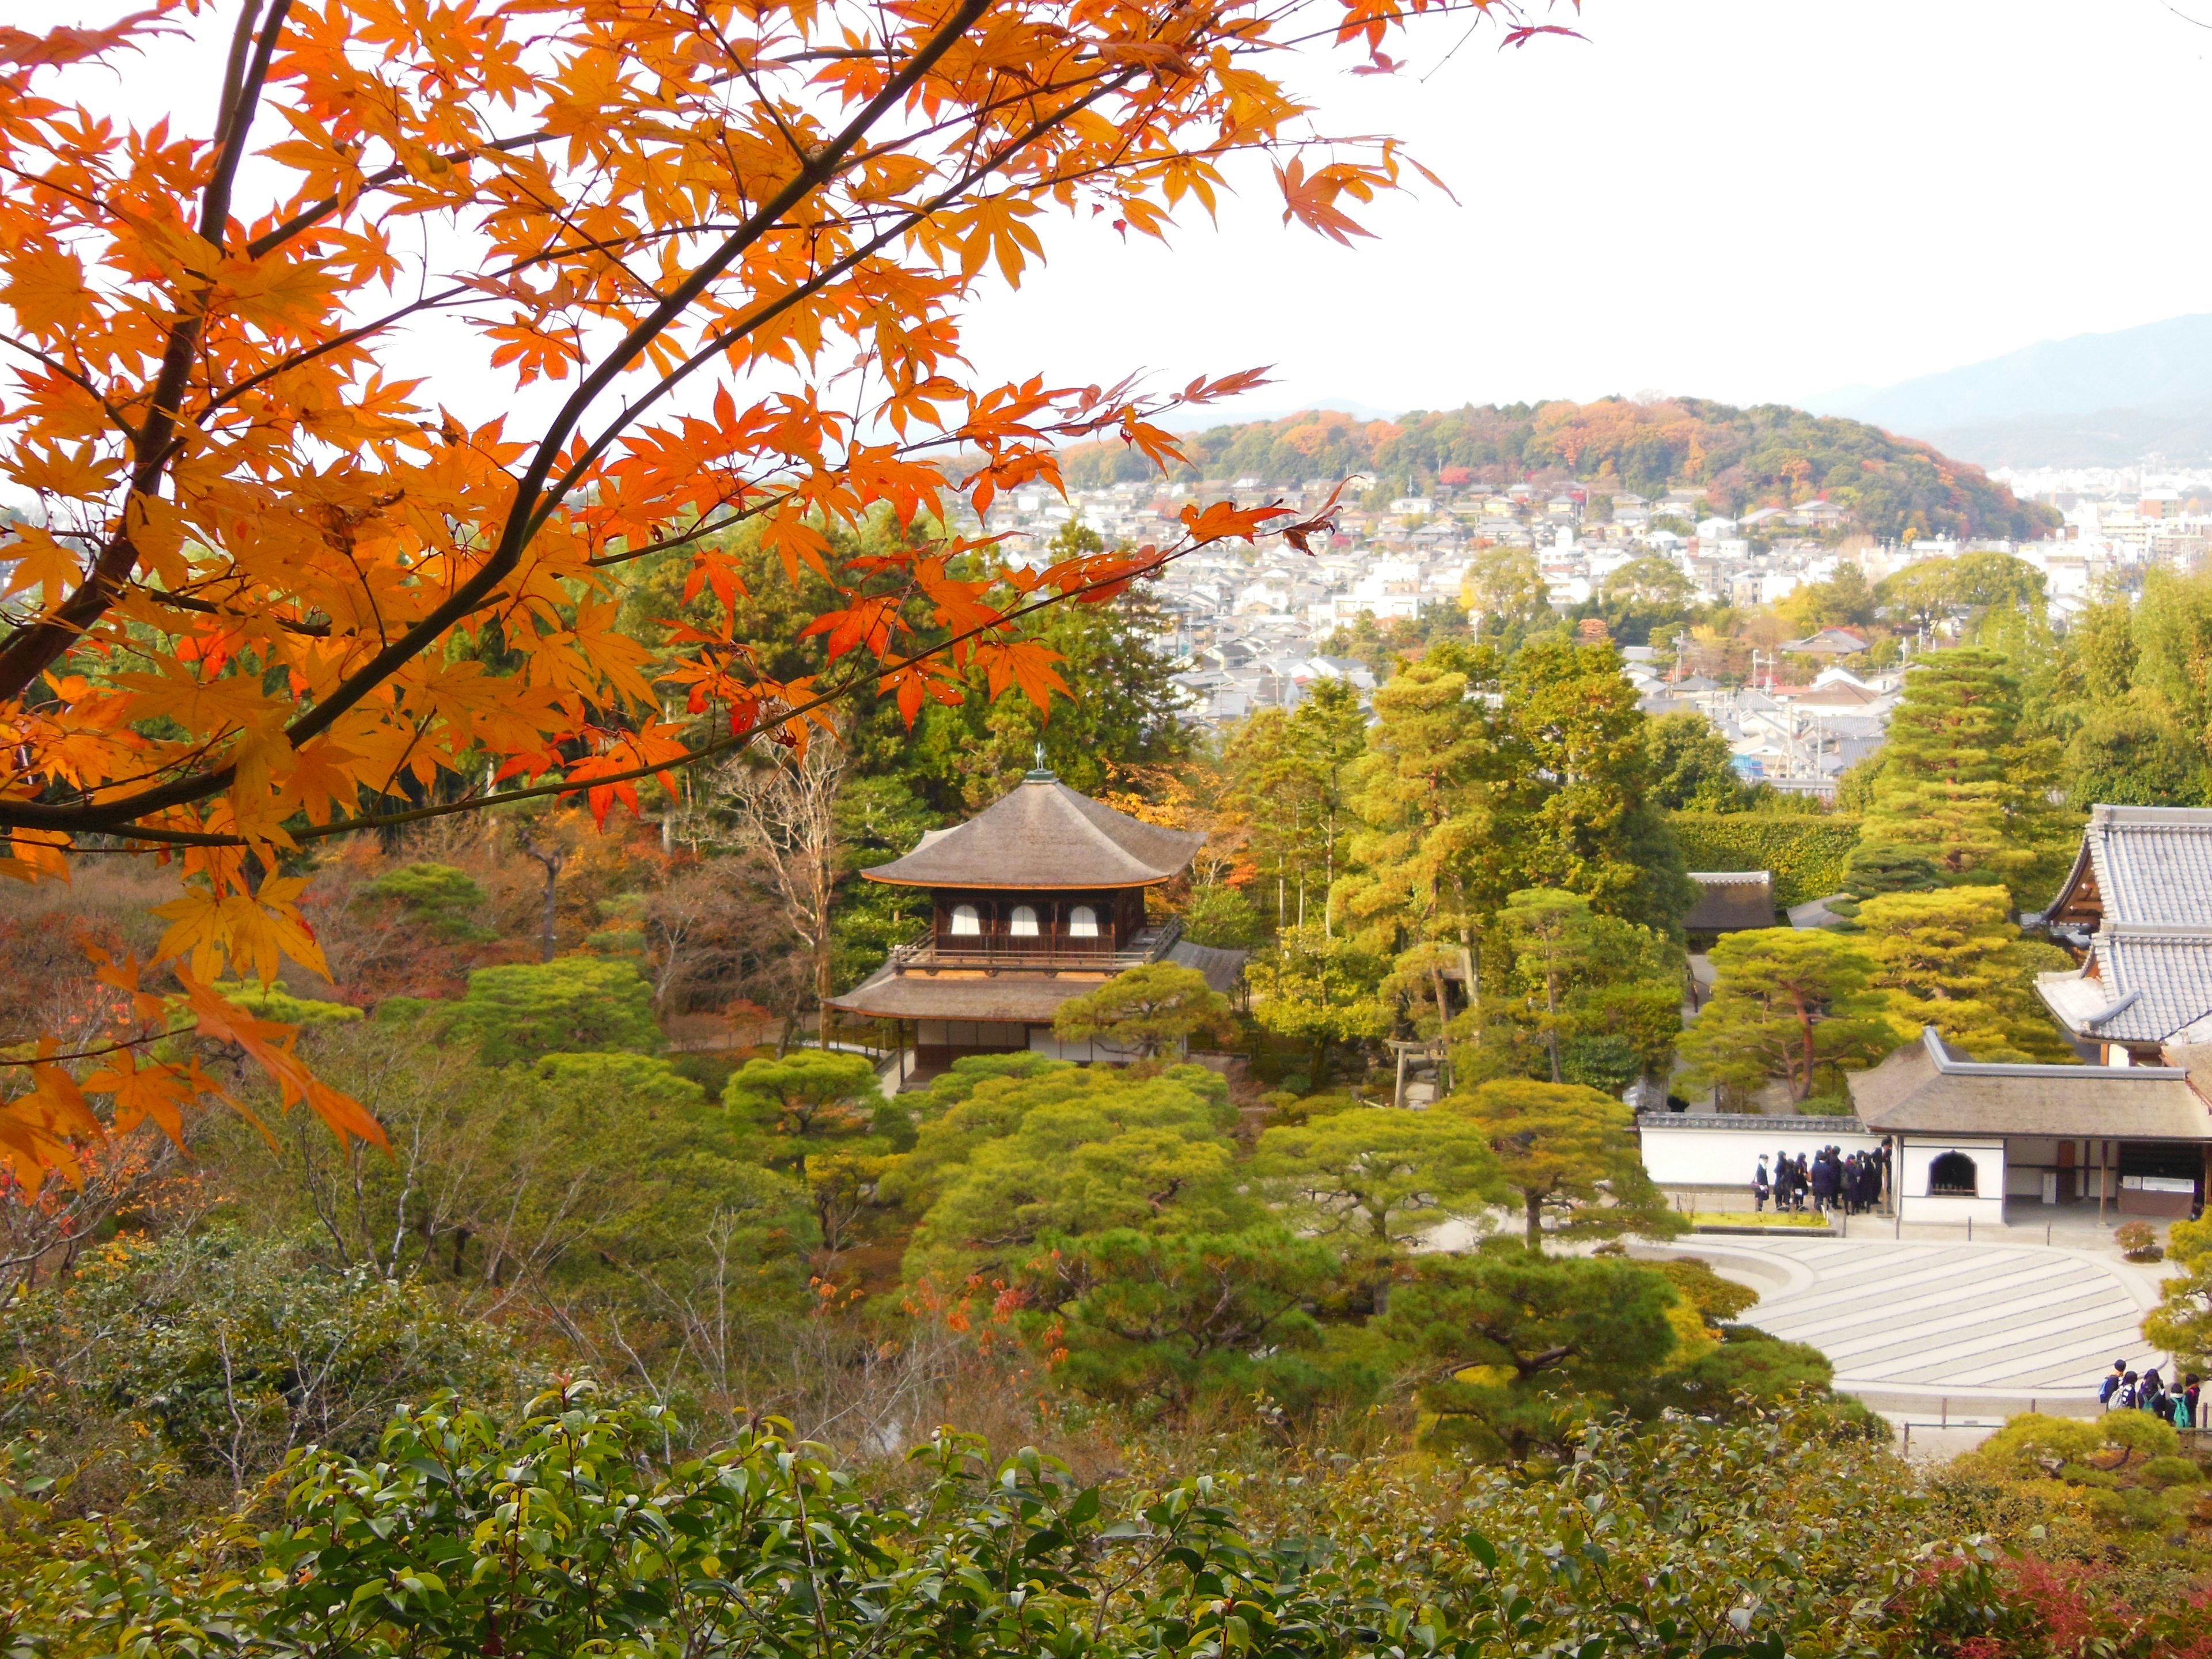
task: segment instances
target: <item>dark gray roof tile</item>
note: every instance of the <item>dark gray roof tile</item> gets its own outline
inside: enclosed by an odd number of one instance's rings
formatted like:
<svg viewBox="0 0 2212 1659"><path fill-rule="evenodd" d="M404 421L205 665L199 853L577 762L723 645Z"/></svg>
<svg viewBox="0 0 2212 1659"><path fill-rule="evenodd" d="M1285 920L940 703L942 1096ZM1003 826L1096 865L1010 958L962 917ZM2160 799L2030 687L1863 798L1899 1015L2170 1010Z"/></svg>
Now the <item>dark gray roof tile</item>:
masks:
<svg viewBox="0 0 2212 1659"><path fill-rule="evenodd" d="M1050 777L1031 777L971 820L927 836L905 857L863 872L869 879L915 886L1026 890L1146 886L1170 879L1187 866L1206 838L1203 833L1155 826L1104 805Z"/></svg>

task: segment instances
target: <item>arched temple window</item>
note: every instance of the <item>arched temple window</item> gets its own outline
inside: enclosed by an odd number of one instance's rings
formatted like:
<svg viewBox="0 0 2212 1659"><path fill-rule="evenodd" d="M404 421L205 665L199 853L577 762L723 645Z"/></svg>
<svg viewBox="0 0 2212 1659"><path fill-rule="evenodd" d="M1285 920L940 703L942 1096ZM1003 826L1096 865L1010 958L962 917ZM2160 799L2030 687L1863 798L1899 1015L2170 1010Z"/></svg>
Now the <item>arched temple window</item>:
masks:
<svg viewBox="0 0 2212 1659"><path fill-rule="evenodd" d="M1014 937L1034 938L1038 936L1039 932L1036 911L1030 905L1022 904L1014 907L1011 915L1009 932Z"/></svg>
<svg viewBox="0 0 2212 1659"><path fill-rule="evenodd" d="M1950 1152L1939 1155L1930 1164L1929 1176L1929 1192L1930 1196L1978 1196L1977 1166L1973 1159L1960 1152Z"/></svg>
<svg viewBox="0 0 2212 1659"><path fill-rule="evenodd" d="M1096 910L1091 905L1077 904L1071 908L1068 918L1068 933L1071 938L1095 939L1100 935Z"/></svg>
<svg viewBox="0 0 2212 1659"><path fill-rule="evenodd" d="M951 916L951 933L955 936L980 936L981 931L978 910L975 906L969 904L960 904L954 907Z"/></svg>

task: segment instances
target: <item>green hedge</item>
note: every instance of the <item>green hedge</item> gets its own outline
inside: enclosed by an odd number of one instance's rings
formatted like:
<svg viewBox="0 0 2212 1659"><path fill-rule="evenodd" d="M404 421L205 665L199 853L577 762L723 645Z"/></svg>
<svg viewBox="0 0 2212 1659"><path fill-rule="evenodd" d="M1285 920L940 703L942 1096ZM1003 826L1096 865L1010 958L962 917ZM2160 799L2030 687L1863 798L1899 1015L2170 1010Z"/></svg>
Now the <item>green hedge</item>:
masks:
<svg viewBox="0 0 2212 1659"><path fill-rule="evenodd" d="M1839 815L1805 816L1684 811L1668 815L1668 820L1682 851L1687 868L1696 871L1771 871L1778 908L1784 908L1840 890L1848 863L1860 837L1860 819Z"/></svg>

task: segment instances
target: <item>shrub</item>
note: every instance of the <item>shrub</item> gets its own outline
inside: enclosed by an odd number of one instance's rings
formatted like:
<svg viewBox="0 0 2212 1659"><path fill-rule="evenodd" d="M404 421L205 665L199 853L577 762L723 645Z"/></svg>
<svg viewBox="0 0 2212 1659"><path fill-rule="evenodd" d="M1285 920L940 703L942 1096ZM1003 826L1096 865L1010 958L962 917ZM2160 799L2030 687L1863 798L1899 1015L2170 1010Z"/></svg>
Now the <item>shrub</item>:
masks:
<svg viewBox="0 0 2212 1659"><path fill-rule="evenodd" d="M2192 1484L2206 1480L2205 1472L2191 1458L2178 1455L2155 1456L2144 1465L2142 1472L2144 1478L2154 1486L2162 1486Z"/></svg>
<svg viewBox="0 0 2212 1659"><path fill-rule="evenodd" d="M662 1039L653 1016L651 988L630 962L569 956L550 963L491 967L471 971L467 994L453 1012L447 1034L453 1040L477 1042L484 1064L497 1066L547 1054L619 1050L650 1053L659 1049Z"/></svg>
<svg viewBox="0 0 2212 1659"><path fill-rule="evenodd" d="M364 1019L363 1010L348 1004L301 998L290 994L285 983L280 980L264 987L256 982L216 981L211 989L258 1018L312 1028Z"/></svg>
<svg viewBox="0 0 2212 1659"><path fill-rule="evenodd" d="M21 1361L69 1376L78 1413L109 1412L149 1426L189 1471L246 1485L281 1463L289 1452L312 1443L337 1453L369 1453L398 1404L458 1386L495 1399L514 1376L516 1361L497 1329L463 1316L438 1292L417 1281L386 1279L371 1267L334 1270L311 1263L279 1244L211 1233L154 1243L120 1241L85 1259L72 1279L33 1293L10 1316L9 1328Z"/></svg>
<svg viewBox="0 0 2212 1659"><path fill-rule="evenodd" d="M476 940L491 937L491 931L476 923L475 914L488 900L483 889L465 872L450 866L419 861L389 872L368 885L368 895L395 902L400 906L402 920L426 924L441 937L453 941Z"/></svg>
<svg viewBox="0 0 2212 1659"><path fill-rule="evenodd" d="M1195 944L1215 948L1251 949L1263 942L1267 932L1261 916L1243 894L1234 888L1216 884L1199 890L1183 919L1185 935Z"/></svg>
<svg viewBox="0 0 2212 1659"><path fill-rule="evenodd" d="M1427 1649L1430 1632L1474 1632L1442 1648L1472 1654L1968 1652L1943 1634L1994 1598L1930 1610L1923 1647L1878 1646L1884 1626L1912 1628L1941 1580L1915 1558L1929 1532L1893 1461L1795 1413L1737 1428L1673 1422L1644 1436L1601 1424L1578 1435L1578 1457L1547 1480L1266 1455L1236 1480L1198 1472L1085 1488L1054 1460L1026 1449L993 1468L975 1439L945 1433L917 1452L915 1491L889 1502L774 1432L747 1429L727 1450L670 1468L661 1415L599 1405L586 1389L569 1388L512 1420L441 1399L394 1418L371 1465L318 1451L289 1474L278 1516L165 1553L111 1519L0 1535L9 1650L28 1654L531 1655L703 1653L1055 1655L1069 1659L1222 1651L1320 1655Z"/></svg>
<svg viewBox="0 0 2212 1659"><path fill-rule="evenodd" d="M2121 1224L2115 1231L2114 1238L2129 1261L2141 1262L2161 1260L2164 1252L2158 1241L2155 1229L2148 1222L2137 1220Z"/></svg>
<svg viewBox="0 0 2212 1659"><path fill-rule="evenodd" d="M1689 869L1704 871L1771 871L1776 903L1783 908L1835 893L1844 888L1846 868L1860 836L1857 818L1832 815L1799 817L1749 813L1676 812L1668 818Z"/></svg>

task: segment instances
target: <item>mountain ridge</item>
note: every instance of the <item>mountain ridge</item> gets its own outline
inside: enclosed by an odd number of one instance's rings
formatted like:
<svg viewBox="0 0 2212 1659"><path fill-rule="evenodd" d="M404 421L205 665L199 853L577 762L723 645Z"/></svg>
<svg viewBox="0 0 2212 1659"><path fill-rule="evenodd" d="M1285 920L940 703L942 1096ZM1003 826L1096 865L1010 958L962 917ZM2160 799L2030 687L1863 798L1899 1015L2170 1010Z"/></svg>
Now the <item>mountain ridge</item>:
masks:
<svg viewBox="0 0 2212 1659"><path fill-rule="evenodd" d="M2212 313L2191 313L2122 330L2038 342L2013 352L1879 388L1842 387L1807 400L1805 406L1814 412L1868 421L1893 433L1936 441L1937 434L1970 431L2009 422L2212 404Z"/></svg>

